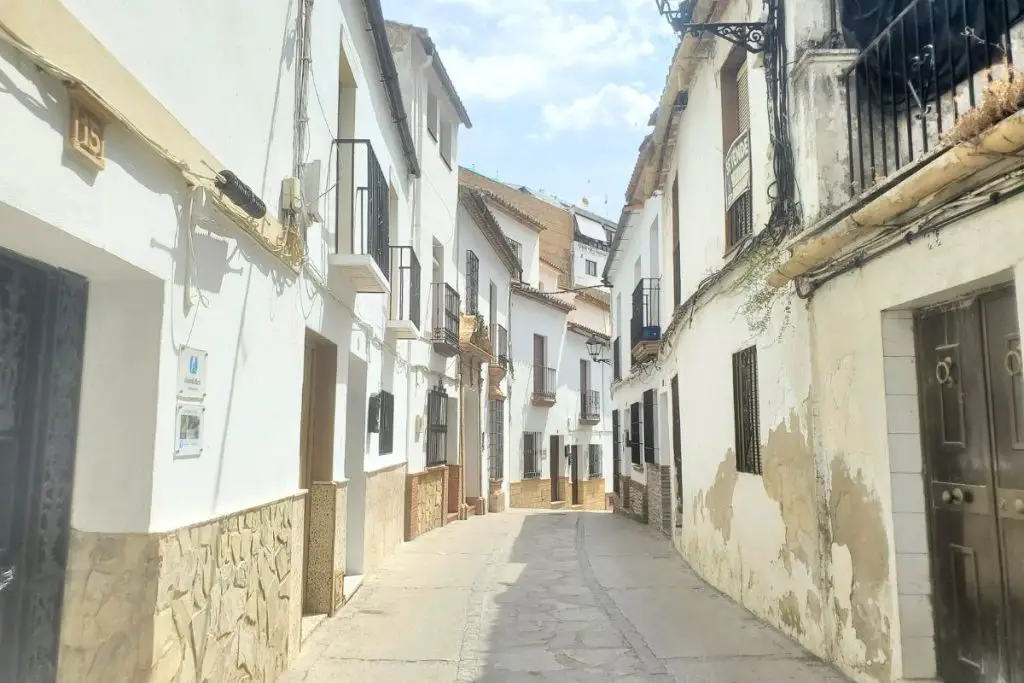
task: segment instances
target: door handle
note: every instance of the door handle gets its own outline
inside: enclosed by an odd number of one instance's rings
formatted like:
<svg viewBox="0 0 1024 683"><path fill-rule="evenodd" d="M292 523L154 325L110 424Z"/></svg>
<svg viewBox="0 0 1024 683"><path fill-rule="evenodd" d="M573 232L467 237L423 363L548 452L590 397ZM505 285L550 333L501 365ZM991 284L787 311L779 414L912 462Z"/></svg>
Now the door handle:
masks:
<svg viewBox="0 0 1024 683"><path fill-rule="evenodd" d="M949 503L960 504L964 502L965 498L963 491L958 487L956 487L951 490L943 490L940 495L943 502L949 504Z"/></svg>

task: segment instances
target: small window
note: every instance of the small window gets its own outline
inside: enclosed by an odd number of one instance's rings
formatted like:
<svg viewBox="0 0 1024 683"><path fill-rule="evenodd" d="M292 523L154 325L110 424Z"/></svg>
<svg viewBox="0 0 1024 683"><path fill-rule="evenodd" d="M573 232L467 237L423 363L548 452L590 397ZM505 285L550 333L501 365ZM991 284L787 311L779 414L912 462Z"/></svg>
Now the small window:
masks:
<svg viewBox="0 0 1024 683"><path fill-rule="evenodd" d="M438 137L438 100L436 94L431 90L428 91L427 106L427 126L428 132L432 139L437 141Z"/></svg>
<svg viewBox="0 0 1024 683"><path fill-rule="evenodd" d="M394 395L385 391L381 391L379 395L379 454L384 455L393 453L394 435Z"/></svg>
<svg viewBox="0 0 1024 683"><path fill-rule="evenodd" d="M763 473L760 448L757 361L756 347L752 346L732 355L736 467L739 472L761 475Z"/></svg>
<svg viewBox="0 0 1024 683"><path fill-rule="evenodd" d="M597 262L590 260L585 260L586 275L597 276Z"/></svg>
<svg viewBox="0 0 1024 683"><path fill-rule="evenodd" d="M522 267L522 244L519 242L510 238L506 237L506 240L512 249L521 267Z"/></svg>
<svg viewBox="0 0 1024 683"><path fill-rule="evenodd" d="M453 127L446 119L441 119L439 123L440 128L439 135L439 140L440 154L446 165L450 168L452 167L453 151Z"/></svg>
<svg viewBox="0 0 1024 683"><path fill-rule="evenodd" d="M540 477L540 467L542 435L540 432L525 432L523 436L523 479L530 479Z"/></svg>
<svg viewBox="0 0 1024 683"><path fill-rule="evenodd" d="M655 424L655 393L652 388L651 390L646 390L643 394L643 414L642 418L643 426L643 443L644 461L648 463L656 463L656 437L657 439Z"/></svg>
<svg viewBox="0 0 1024 683"><path fill-rule="evenodd" d="M590 444L588 447L588 479L600 478L603 476L602 463L602 448L600 444Z"/></svg>

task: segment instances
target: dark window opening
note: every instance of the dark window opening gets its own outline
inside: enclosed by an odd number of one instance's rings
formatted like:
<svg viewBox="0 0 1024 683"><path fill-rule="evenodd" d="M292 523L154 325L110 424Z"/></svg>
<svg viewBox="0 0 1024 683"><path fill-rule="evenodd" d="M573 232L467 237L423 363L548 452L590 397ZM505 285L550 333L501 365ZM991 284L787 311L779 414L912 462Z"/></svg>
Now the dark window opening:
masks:
<svg viewBox="0 0 1024 683"><path fill-rule="evenodd" d="M448 419L447 410L448 395L446 389L440 385L428 391L427 414L427 428L426 461L427 466L434 466L446 464L447 454Z"/></svg>
<svg viewBox="0 0 1024 683"><path fill-rule="evenodd" d="M734 416L736 464L737 471L759 475L763 474L760 448L757 361L756 347L753 346L734 354L732 358L733 372Z"/></svg>
<svg viewBox="0 0 1024 683"><path fill-rule="evenodd" d="M656 463L656 457L655 405L655 393L653 389L644 392L643 397L643 413L642 417L643 427L643 449L644 461L648 463Z"/></svg>
<svg viewBox="0 0 1024 683"><path fill-rule="evenodd" d="M540 469L542 434L539 432L525 432L523 435L523 479L530 479L540 477Z"/></svg>
<svg viewBox="0 0 1024 683"><path fill-rule="evenodd" d="M488 406L488 431L489 437L488 441L489 453L489 480L502 480L504 475L504 399L491 399Z"/></svg>

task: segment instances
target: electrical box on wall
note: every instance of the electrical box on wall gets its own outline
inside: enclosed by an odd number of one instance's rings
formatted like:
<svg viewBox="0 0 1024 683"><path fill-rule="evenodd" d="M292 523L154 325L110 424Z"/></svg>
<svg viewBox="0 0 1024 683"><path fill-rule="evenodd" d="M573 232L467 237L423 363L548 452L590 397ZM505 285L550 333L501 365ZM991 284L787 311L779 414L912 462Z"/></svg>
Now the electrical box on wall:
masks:
<svg viewBox="0 0 1024 683"><path fill-rule="evenodd" d="M303 205L301 187L299 180L293 177L287 177L282 181L281 196L281 203L282 211L287 215L300 215Z"/></svg>

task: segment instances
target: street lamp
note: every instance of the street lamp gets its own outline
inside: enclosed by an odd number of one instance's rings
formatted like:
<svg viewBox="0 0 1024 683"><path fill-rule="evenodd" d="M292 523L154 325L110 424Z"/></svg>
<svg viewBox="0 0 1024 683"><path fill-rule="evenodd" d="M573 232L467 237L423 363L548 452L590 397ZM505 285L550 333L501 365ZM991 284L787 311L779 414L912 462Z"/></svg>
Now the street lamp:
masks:
<svg viewBox="0 0 1024 683"><path fill-rule="evenodd" d="M594 335L591 335L586 344L588 353L593 361L597 363L610 363L611 359L601 358L600 357L605 346L605 343Z"/></svg>

